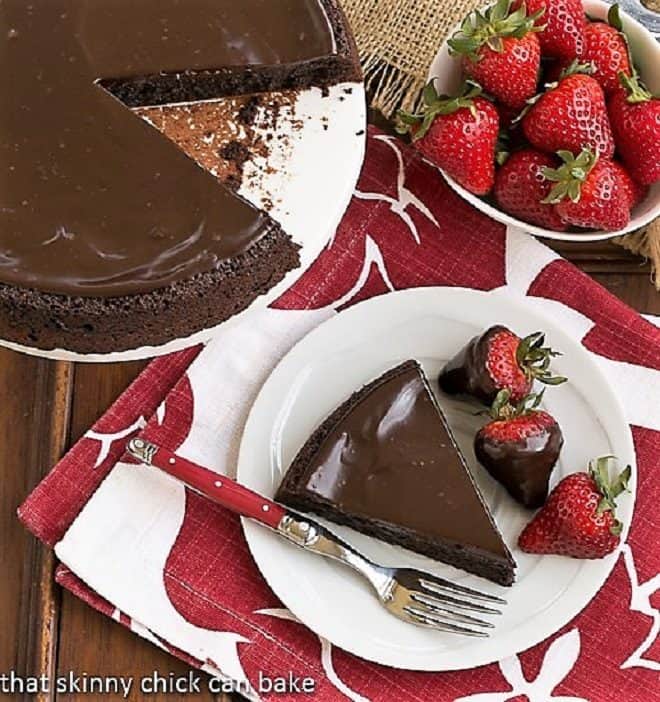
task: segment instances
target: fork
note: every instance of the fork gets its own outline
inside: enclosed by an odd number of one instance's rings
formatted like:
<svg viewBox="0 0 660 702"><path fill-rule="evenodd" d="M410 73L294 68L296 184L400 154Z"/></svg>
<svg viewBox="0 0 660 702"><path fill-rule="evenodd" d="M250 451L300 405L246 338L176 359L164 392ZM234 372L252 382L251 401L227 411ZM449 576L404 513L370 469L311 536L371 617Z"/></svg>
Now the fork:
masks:
<svg viewBox="0 0 660 702"><path fill-rule="evenodd" d="M319 523L264 497L229 478L211 471L143 438L132 438L127 445L128 453L143 464L156 467L182 482L190 488L238 515L254 520L276 532L301 548L338 561L353 568L369 582L382 605L393 615L406 622L436 630L474 637L487 637L494 624L466 612L497 616L502 611L489 605L507 603L502 598L454 583L450 581L416 569L387 567L371 561Z"/></svg>

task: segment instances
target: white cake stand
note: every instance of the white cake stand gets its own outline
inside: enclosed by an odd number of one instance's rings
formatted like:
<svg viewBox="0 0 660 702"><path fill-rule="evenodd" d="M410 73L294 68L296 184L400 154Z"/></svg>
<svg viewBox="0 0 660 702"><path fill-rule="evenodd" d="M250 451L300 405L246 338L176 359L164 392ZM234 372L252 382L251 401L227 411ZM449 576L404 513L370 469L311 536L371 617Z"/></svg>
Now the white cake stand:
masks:
<svg viewBox="0 0 660 702"><path fill-rule="evenodd" d="M248 200L269 213L300 246L301 264L266 294L258 298L242 313L215 327L202 330L185 338L177 338L158 346L148 346L106 354L83 354L64 349L45 350L0 339L0 345L25 353L57 360L85 362L111 362L141 359L165 354L207 341L221 329L241 319L253 309L266 306L293 284L319 255L334 233L350 201L362 165L366 140L366 104L363 84L359 83L343 83L334 86L325 93L316 88L300 91L291 109L280 114L274 127L254 127L269 145L268 157L257 156L245 164L243 181L239 192ZM269 131L273 136L266 141Z"/></svg>

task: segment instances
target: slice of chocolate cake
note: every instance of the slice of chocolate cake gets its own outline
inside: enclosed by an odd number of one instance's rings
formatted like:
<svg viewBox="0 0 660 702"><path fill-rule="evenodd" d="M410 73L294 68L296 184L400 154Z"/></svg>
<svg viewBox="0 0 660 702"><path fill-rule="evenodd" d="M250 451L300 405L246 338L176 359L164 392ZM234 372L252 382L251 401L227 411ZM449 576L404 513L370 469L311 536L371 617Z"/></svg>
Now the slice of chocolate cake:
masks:
<svg viewBox="0 0 660 702"><path fill-rule="evenodd" d="M511 585L514 580L515 563L456 444L444 415L419 364L410 360L388 371L355 393L323 422L300 450L280 485L275 499L295 509L312 512L390 543L396 544L504 585Z"/></svg>
<svg viewBox="0 0 660 702"><path fill-rule="evenodd" d="M192 103L253 92L327 87L338 82L361 80L357 55L344 16L335 0L79 0L3 0L0 6L0 50L4 61L0 79L0 156L4 172L0 197L0 338L31 347L102 353L164 343L216 325L243 309L282 280L286 273L299 265L299 247L267 213L259 210L194 162L169 139L137 116L130 107ZM212 122L202 132L215 130Z"/></svg>

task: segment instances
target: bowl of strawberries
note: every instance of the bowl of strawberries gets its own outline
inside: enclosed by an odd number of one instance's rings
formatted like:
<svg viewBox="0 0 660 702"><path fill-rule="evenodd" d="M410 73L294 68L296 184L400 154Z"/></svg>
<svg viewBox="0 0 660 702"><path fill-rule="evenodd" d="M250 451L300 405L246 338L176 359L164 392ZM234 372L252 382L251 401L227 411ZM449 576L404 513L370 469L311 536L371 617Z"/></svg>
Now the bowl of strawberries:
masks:
<svg viewBox="0 0 660 702"><path fill-rule="evenodd" d="M423 96L423 108L416 114L399 112L400 130L409 132L415 146L442 171L450 186L467 201L496 220L541 237L578 241L605 239L638 229L660 215L660 99L653 95L660 90L660 45L643 25L601 0L498 0L484 9L470 13L447 39L433 62Z"/></svg>

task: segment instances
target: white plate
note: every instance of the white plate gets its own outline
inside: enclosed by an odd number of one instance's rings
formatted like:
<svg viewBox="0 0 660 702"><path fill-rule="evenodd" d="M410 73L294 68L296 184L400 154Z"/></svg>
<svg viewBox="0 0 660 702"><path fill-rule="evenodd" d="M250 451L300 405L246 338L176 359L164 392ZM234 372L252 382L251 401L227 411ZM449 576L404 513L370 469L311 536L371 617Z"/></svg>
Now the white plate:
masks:
<svg viewBox="0 0 660 702"><path fill-rule="evenodd" d="M473 336L495 323L503 323L523 335L543 328L551 345L565 353L554 362L557 371L571 378L571 382L547 391L545 405L559 421L566 439L560 462L553 474L553 483L568 473L584 469L592 456L613 453L634 467L635 456L631 436L620 407L603 374L580 345L566 336L556 324L500 291L486 293L463 289L428 288L396 292L363 302L329 320L305 337L280 363L262 389L249 416L241 446L238 470L238 481L267 496L273 496L284 471L316 425L356 389L403 359L418 358L433 381L442 365ZM363 552L387 564L416 566L507 597L508 603L490 639L472 639L430 631L400 622L381 608L365 582L344 567L299 549L254 523L243 522L249 547L264 577L282 602L313 631L360 657L398 668L435 671L469 668L493 662L533 646L562 627L592 599L615 564L617 555L594 561L522 554L516 547L517 536L532 514L515 504L475 461L471 443L478 421L462 402L440 398L477 480L518 565L517 582L510 590L334 524L332 529ZM631 493L621 497L619 513L627 529L632 517L636 478L633 470Z"/></svg>
<svg viewBox="0 0 660 702"><path fill-rule="evenodd" d="M475 207L499 222L537 236L556 240L579 241L593 241L609 239L643 227L660 215L660 182L653 185L644 201L633 210L629 224L622 230L616 232L594 231L581 233L571 232L558 232L524 222L506 213L465 189L443 171L442 172L448 183L458 194ZM637 21L622 11L621 16L624 29L628 37L635 62L648 88L654 93L660 92L660 72L658 68L660 61L660 45L651 33ZM448 44L444 41L430 67L428 77L436 79L436 87L440 93L451 93L457 90L461 82L460 60L449 55ZM594 18L605 19L610 5L602 0L583 0L584 11ZM458 26L448 34L449 38L459 28Z"/></svg>
<svg viewBox="0 0 660 702"><path fill-rule="evenodd" d="M363 83L343 83L330 87L326 95L318 88L301 91L291 113L281 110L275 128L253 128L263 136L262 142L270 144L268 158L251 159L246 165L240 193L259 208L270 202L269 212L300 246L300 266L287 274L280 283L252 303L248 310L213 328L202 330L188 337L177 339L156 347L145 347L107 354L82 354L63 349L45 351L0 339L0 345L29 354L60 360L91 362L109 362L139 359L165 354L207 341L223 328L239 319L251 309L266 306L291 286L319 255L334 233L349 203L362 166L366 139L366 103Z"/></svg>

